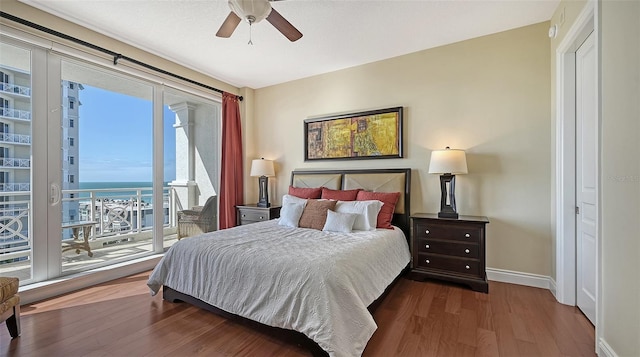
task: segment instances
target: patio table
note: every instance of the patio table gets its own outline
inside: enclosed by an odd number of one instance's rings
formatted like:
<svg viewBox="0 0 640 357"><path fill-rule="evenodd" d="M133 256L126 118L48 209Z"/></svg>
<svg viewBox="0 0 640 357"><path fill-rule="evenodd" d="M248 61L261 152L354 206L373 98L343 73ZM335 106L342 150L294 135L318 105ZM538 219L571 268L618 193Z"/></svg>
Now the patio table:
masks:
<svg viewBox="0 0 640 357"><path fill-rule="evenodd" d="M87 251L89 257L93 256L89 243L89 239L91 235L92 229L97 222L93 221L75 221L71 222L66 222L62 224L62 229L72 229L73 240L63 241L63 252L75 249L77 254L79 254L81 249ZM82 239L80 239L80 234L82 231Z"/></svg>

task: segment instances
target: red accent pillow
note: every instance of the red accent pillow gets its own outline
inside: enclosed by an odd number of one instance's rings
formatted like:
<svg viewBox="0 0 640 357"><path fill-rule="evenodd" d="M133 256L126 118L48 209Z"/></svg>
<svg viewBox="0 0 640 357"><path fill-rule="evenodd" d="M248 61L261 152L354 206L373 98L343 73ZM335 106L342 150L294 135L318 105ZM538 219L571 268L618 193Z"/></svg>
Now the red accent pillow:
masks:
<svg viewBox="0 0 640 357"><path fill-rule="evenodd" d="M357 195L357 201L374 200L378 200L383 202L383 205L378 215L377 220L377 228L381 228L392 229L391 223L395 209L395 207L400 195L400 192L393 192L389 193L385 192L381 192L359 191Z"/></svg>
<svg viewBox="0 0 640 357"><path fill-rule="evenodd" d="M329 189L324 187L322 188L321 199L327 199L341 201L355 201L358 193L362 189L342 190L337 190Z"/></svg>
<svg viewBox="0 0 640 357"><path fill-rule="evenodd" d="M297 187L289 186L288 193L290 195L305 199L318 199L321 197L322 189L324 187L313 188L309 188Z"/></svg>
<svg viewBox="0 0 640 357"><path fill-rule="evenodd" d="M304 228L311 228L313 229L322 230L325 224L327 217L327 210L334 210L337 202L338 201L309 199L306 204L302 214L299 221L299 227Z"/></svg>

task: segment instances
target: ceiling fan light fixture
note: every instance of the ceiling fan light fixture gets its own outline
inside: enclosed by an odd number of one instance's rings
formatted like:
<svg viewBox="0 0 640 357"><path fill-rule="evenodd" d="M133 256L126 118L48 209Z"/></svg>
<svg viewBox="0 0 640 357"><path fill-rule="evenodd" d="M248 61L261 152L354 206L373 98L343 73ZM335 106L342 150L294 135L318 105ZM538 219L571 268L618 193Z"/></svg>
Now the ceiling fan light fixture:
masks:
<svg viewBox="0 0 640 357"><path fill-rule="evenodd" d="M230 8L234 12L242 19L252 24L257 23L266 18L271 12L271 7L270 3L266 0L229 0L228 3Z"/></svg>

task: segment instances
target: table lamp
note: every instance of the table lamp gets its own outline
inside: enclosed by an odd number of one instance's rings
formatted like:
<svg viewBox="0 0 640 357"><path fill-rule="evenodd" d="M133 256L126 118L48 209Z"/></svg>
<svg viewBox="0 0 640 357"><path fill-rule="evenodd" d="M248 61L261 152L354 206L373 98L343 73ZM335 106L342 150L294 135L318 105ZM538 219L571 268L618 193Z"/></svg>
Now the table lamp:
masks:
<svg viewBox="0 0 640 357"><path fill-rule="evenodd" d="M265 160L264 158L252 160L250 175L254 177L259 177L259 199L256 207L269 207L272 205L269 203L268 192L268 176L275 176L273 160Z"/></svg>
<svg viewBox="0 0 640 357"><path fill-rule="evenodd" d="M437 217L458 219L458 214L456 210L455 193L455 174L467 174L467 169L466 156L464 150L451 149L447 146L445 150L434 150L431 155L429 169L429 173L436 174L441 174L440 178L441 194L441 207Z"/></svg>

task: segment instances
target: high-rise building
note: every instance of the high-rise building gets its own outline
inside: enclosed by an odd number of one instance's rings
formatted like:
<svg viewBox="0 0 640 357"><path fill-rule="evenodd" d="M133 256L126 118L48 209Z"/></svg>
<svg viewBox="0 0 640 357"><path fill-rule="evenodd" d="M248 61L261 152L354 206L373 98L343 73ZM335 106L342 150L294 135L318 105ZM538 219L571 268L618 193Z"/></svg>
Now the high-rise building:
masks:
<svg viewBox="0 0 640 357"><path fill-rule="evenodd" d="M83 88L82 84L63 80L62 83L62 152L62 190L77 190L79 187L79 110L80 103L79 96L80 92ZM62 222L67 222L79 220L79 201L74 197L69 197L71 200L62 202Z"/></svg>
<svg viewBox="0 0 640 357"><path fill-rule="evenodd" d="M30 164L31 150L31 77L29 73L16 68L8 68L1 65L0 70L0 192L24 192L28 194L30 188L31 162ZM11 195L2 195L1 201L12 201L22 197Z"/></svg>
<svg viewBox="0 0 640 357"><path fill-rule="evenodd" d="M0 245L6 246L11 245L18 248L23 245L27 245L25 237L29 237L29 215L28 202L30 201L32 174L31 168L32 144L32 104L31 75L29 71L0 63L0 220L5 229L0 230ZM62 149L62 190L79 189L79 162L78 158L79 148L79 93L83 88L81 84L67 81L62 81L62 114L61 123L63 144ZM62 222L78 220L79 203L76 199L62 202Z"/></svg>

